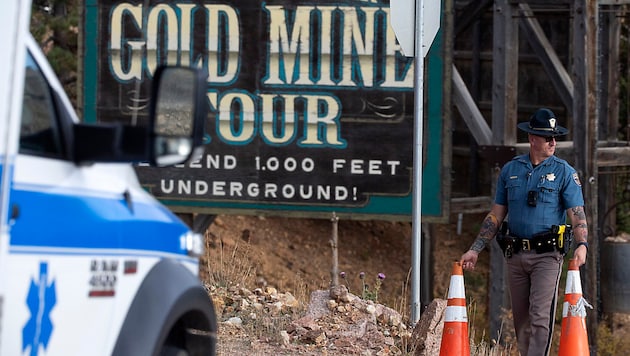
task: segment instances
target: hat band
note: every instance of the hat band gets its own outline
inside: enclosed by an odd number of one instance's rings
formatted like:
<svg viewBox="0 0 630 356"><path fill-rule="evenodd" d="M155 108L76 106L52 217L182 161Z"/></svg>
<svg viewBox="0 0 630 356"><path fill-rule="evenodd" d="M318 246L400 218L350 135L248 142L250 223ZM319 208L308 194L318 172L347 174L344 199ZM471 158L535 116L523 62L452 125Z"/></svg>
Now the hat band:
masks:
<svg viewBox="0 0 630 356"><path fill-rule="evenodd" d="M549 131L557 131L557 129L555 128L540 128L532 127L530 124L529 128L534 130Z"/></svg>

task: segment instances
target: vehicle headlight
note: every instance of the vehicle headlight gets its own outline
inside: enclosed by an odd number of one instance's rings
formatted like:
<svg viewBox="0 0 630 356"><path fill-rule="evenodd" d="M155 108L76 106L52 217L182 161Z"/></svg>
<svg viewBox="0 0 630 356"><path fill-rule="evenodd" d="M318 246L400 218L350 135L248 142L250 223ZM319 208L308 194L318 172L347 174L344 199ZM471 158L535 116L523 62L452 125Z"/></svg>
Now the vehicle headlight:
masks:
<svg viewBox="0 0 630 356"><path fill-rule="evenodd" d="M189 256L196 257L201 257L204 253L205 249L204 242L204 237L202 234L193 232L194 231L188 231L180 237L180 241L181 249L186 251Z"/></svg>

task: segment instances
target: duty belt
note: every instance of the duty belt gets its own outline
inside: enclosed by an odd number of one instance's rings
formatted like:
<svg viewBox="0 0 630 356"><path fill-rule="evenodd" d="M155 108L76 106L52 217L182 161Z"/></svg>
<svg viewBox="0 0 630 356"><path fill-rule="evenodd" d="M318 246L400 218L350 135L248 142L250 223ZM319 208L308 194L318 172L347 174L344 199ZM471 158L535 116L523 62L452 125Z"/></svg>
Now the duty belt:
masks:
<svg viewBox="0 0 630 356"><path fill-rule="evenodd" d="M514 254L521 252L535 251L537 253L542 253L555 251L557 248L557 240L555 236L550 233L543 236L529 238L521 238L509 235L504 238L504 244L506 245L505 252L507 257L510 257L509 253Z"/></svg>
<svg viewBox="0 0 630 356"><path fill-rule="evenodd" d="M497 241L502 249L506 257L509 257L520 252L533 251L537 253L543 253L557 251L566 254L571 243L572 237L572 231L570 226L560 225L553 225L550 232L539 233L529 238L523 238L510 235L508 231L503 230L497 237Z"/></svg>

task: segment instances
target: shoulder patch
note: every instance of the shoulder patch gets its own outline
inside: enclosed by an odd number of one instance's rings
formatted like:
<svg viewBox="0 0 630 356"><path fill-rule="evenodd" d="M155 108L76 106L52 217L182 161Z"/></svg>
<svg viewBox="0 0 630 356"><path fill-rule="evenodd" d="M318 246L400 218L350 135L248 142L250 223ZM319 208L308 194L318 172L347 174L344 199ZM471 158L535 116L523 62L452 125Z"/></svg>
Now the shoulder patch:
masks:
<svg viewBox="0 0 630 356"><path fill-rule="evenodd" d="M577 172L574 172L572 175L573 181L579 186L581 186L581 183L578 175Z"/></svg>

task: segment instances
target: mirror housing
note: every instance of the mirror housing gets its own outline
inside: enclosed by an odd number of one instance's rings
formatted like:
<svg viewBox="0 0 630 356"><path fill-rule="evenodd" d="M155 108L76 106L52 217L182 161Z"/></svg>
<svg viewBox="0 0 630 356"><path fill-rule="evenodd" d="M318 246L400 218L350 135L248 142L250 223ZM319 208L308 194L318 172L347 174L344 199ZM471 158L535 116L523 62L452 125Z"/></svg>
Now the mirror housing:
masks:
<svg viewBox="0 0 630 356"><path fill-rule="evenodd" d="M73 125L72 153L74 161L80 164L100 162L129 162L134 163L147 162L154 166L168 166L182 163L190 159L202 145L208 108L206 101L206 82L207 74L201 69L186 67L162 66L156 70L152 86L148 126L132 126L119 123L104 123L92 124L78 123Z"/></svg>
<svg viewBox="0 0 630 356"><path fill-rule="evenodd" d="M195 149L201 146L203 139L205 122L207 115L206 90L206 81L207 75L200 69L189 67L159 67L156 72L154 78L155 85L152 94L149 125L150 131L150 163L155 166L167 166L181 163L187 161L195 153Z"/></svg>

